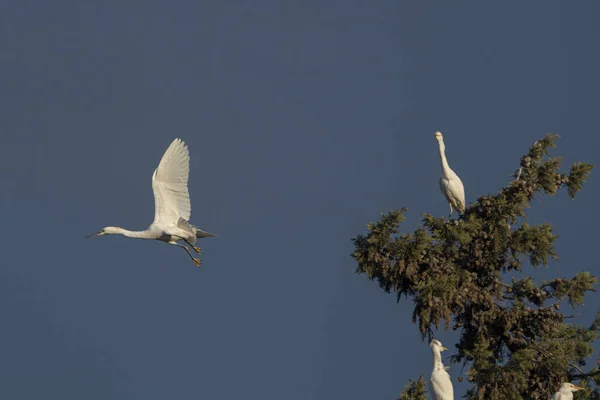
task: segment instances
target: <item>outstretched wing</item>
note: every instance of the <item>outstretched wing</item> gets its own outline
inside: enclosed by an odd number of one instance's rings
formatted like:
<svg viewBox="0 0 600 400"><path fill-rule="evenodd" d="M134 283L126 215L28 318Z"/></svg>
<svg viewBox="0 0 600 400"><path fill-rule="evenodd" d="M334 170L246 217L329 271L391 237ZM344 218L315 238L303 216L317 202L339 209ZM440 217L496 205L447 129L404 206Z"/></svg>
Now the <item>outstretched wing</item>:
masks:
<svg viewBox="0 0 600 400"><path fill-rule="evenodd" d="M189 152L187 147L181 139L175 139L167 149L152 177L152 184L155 200L155 216L153 225L165 227L176 225L180 217L189 220L191 213L191 206L188 188L189 166Z"/></svg>

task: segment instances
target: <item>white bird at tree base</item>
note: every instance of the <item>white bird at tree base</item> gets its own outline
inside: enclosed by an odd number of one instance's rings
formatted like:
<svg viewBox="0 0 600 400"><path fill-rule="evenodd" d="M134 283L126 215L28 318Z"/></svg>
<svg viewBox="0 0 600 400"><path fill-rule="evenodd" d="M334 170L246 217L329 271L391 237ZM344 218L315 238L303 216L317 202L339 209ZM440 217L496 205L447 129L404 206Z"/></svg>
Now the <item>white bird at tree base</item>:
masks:
<svg viewBox="0 0 600 400"><path fill-rule="evenodd" d="M449 219L452 214L454 207L461 216L464 212L466 207L465 198L465 192L463 184L461 180L453 170L449 166L445 154L445 145L443 139L442 133L438 131L434 134L438 141L442 168L442 175L439 182L441 191L450 205L450 214Z"/></svg>
<svg viewBox="0 0 600 400"><path fill-rule="evenodd" d="M447 350L440 341L433 339L430 344L433 355L433 368L430 383L434 400L454 400L453 386L450 377L446 369L449 367L444 367L441 358L441 352Z"/></svg>
<svg viewBox="0 0 600 400"><path fill-rule="evenodd" d="M201 256L201 249L194 245L198 238L217 236L201 230L190 224L189 220L191 213L191 204L188 189L189 167L189 150L183 141L177 138L173 141L164 154L152 177L152 185L155 201L155 217L153 222L146 231L130 231L119 227L107 226L99 232L87 237L117 234L132 238L159 240L185 249L194 262L196 266L200 267L200 260L194 257L188 248L184 245L178 244L177 241L182 240L192 247L197 254Z"/></svg>
<svg viewBox="0 0 600 400"><path fill-rule="evenodd" d="M578 386L571 384L573 383L566 382L561 384L561 386L559 391L555 393L551 399L552 400L573 400L574 397L572 393L580 390L582 390L585 388Z"/></svg>

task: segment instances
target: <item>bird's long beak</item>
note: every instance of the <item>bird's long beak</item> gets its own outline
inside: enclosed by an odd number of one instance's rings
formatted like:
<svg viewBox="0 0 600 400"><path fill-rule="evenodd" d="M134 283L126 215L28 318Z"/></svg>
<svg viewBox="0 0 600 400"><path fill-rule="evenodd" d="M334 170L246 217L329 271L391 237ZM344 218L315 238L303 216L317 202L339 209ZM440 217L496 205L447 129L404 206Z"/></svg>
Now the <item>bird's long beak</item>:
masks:
<svg viewBox="0 0 600 400"><path fill-rule="evenodd" d="M584 388L576 385L573 385L573 389L580 390L584 390Z"/></svg>
<svg viewBox="0 0 600 400"><path fill-rule="evenodd" d="M441 345L441 349L445 351L448 350L446 347L442 346Z"/></svg>
<svg viewBox="0 0 600 400"><path fill-rule="evenodd" d="M89 238L95 236L96 236L101 232L97 232L97 233L92 234L85 237L85 238Z"/></svg>

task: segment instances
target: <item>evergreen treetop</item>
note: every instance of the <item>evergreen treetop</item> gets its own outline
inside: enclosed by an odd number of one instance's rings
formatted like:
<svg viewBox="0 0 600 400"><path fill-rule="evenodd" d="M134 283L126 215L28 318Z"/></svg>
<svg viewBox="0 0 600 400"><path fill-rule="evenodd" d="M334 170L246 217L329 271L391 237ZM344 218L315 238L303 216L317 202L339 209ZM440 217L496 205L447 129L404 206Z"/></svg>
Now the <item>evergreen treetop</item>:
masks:
<svg viewBox="0 0 600 400"><path fill-rule="evenodd" d="M414 300L413 322L417 323L423 339L431 338L442 322L445 329L459 330L461 335L452 362L466 364L468 380L473 384L466 396L470 399L548 399L564 381L581 380L583 386L600 383L600 369L596 366L586 369L586 360L593 352L592 344L600 333L600 312L589 327L568 323L573 320L560 310L565 300L572 307L582 306L586 293L594 290L597 279L588 272L581 272L570 278L560 278L539 282L521 274L529 261L531 267L548 266L550 259L558 259L553 245L557 237L548 223L529 225L525 213L536 196L555 195L562 188L566 188L569 196L573 199L592 170L593 165L579 162L572 165L568 172L561 172L561 158L547 156L559 135L547 135L544 139L537 141L522 159L515 179L493 196L480 196L457 221L425 214L422 227L409 234L400 234L406 208L388 212L377 222L368 224L368 232L353 239L355 249L352 256L357 262L357 272L377 281L386 292L395 291L398 302L404 297ZM424 398L420 379L410 385L400 398L404 400ZM578 395L599 398L597 389Z"/></svg>

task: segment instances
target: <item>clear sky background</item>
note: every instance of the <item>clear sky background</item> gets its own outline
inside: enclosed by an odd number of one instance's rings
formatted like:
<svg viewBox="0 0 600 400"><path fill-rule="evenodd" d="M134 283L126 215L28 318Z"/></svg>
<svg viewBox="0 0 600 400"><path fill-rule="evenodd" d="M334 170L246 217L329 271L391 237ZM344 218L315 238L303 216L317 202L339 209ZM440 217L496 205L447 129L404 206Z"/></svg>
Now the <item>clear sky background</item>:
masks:
<svg viewBox="0 0 600 400"><path fill-rule="evenodd" d="M366 231L366 224L387 210L409 206L405 233L417 228L424 212L446 216L449 209L438 189L440 170L435 130L444 132L449 163L465 183L468 203L507 184L529 146L550 131L562 134L558 152L567 164L580 160L598 164L600 3L591 1L471 2L364 1L140 1L8 1L0 7L0 166L2 214L0 280L0 397L8 399L345 399L394 399L410 378L431 374L431 352L411 321L412 301L400 302L354 271L351 238ZM178 136L190 146L192 223L220 237L202 240L203 268L197 269L183 250L157 242L111 237L83 239L107 225L144 230L154 218L151 176L167 146ZM535 276L570 276L585 269L600 274L596 257L600 171L596 170L575 202L561 195L536 201L530 215L533 222L547 221L554 224L560 261ZM598 295L591 295L581 321L588 322L599 306ZM452 349L457 337L455 332L440 332L438 338ZM451 366L458 398L468 386L456 382L461 366Z"/></svg>

